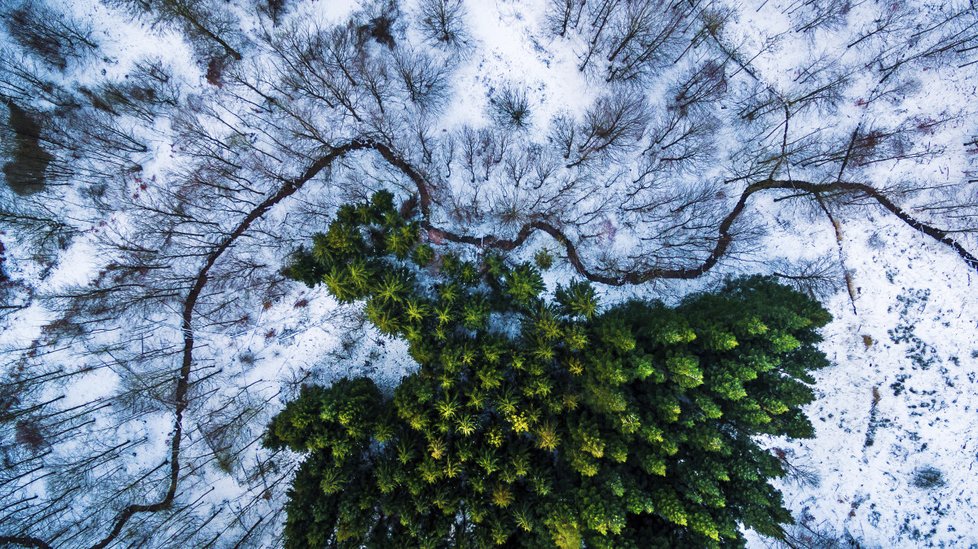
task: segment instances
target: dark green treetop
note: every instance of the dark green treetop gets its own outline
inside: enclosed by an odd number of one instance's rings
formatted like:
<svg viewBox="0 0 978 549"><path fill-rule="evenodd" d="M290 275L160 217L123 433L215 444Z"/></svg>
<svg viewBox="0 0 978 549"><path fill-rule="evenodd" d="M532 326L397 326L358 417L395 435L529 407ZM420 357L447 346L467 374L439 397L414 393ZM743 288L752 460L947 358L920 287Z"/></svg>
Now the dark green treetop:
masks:
<svg viewBox="0 0 978 549"><path fill-rule="evenodd" d="M528 262L512 266L495 254L473 263L423 244L420 221L399 214L390 193L380 192L368 203L343 206L326 233L314 236L312 248L295 253L285 273L311 286L322 282L340 302L363 302L368 318L381 332L406 340L419 368L385 398L369 379L343 380L328 388L308 387L272 421L264 444L307 454L291 489L285 535L288 547L608 547L706 547L743 545L740 525L776 537L791 517L769 480L784 473L780 462L751 438L759 434L810 437L814 430L799 408L813 399L809 372L828 363L815 345L830 316L815 300L761 276L729 281L718 293L693 295L674 308L658 302L631 301L602 310L591 285L575 281L545 300L540 272Z"/></svg>

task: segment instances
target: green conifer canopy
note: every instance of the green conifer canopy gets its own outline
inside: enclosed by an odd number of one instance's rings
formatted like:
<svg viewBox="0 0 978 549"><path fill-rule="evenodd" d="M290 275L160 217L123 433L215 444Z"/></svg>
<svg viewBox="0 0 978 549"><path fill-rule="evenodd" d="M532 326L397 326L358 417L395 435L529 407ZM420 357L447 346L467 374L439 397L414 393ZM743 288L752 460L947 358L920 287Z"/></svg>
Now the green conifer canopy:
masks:
<svg viewBox="0 0 978 549"><path fill-rule="evenodd" d="M341 380L328 388L308 387L271 422L264 444L307 454L290 492L285 533L287 547L535 547L590 548L743 546L741 526L775 537L791 518L769 480L784 474L780 462L751 438L758 434L811 437L814 429L799 408L813 399L809 372L828 363L815 344L830 316L817 302L766 277L748 277L729 282L718 293L694 295L674 308L658 302L632 301L601 310L594 290L587 282L572 282L547 300L539 270L527 262L513 266L494 254L475 264L423 244L420 221L397 212L392 195L381 191L368 203L343 206L325 234L315 235L311 249L299 249L284 272L311 286L323 283L340 302L362 302L371 321L381 332L406 340L420 367L385 398L370 379Z"/></svg>

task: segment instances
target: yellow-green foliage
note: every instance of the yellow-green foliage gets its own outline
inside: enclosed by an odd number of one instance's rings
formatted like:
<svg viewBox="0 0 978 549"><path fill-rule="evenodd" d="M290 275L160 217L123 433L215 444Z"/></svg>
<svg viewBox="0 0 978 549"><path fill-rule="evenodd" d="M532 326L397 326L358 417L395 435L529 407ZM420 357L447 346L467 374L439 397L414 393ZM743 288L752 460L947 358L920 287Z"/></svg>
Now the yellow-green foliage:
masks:
<svg viewBox="0 0 978 549"><path fill-rule="evenodd" d="M313 238L311 250L299 249L284 272L310 285L323 284L341 302L358 302L381 332L404 339L420 367L385 398L368 379L342 380L328 388L308 387L271 422L265 444L308 454L296 478L288 508L287 547L358 546L486 547L498 544L520 547L694 547L742 543L739 525L776 535L790 518L768 480L782 473L779 461L752 442L753 434L810 437L813 430L799 408L813 398L806 373L825 364L816 330L830 319L816 301L758 276L729 282L719 293L692 296L675 308L656 302L633 301L601 310L595 288L581 280L559 288L548 300L538 268L526 263L512 265L496 254L474 262L423 241L420 219L399 214L389 193L379 193L368 203L343 206L328 231Z"/></svg>

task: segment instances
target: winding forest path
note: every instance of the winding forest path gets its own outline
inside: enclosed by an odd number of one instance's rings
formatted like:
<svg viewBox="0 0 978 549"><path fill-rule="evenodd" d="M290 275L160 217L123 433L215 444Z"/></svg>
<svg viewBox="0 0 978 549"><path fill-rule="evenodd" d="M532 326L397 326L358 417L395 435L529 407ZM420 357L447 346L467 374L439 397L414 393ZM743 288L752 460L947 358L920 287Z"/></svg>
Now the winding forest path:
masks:
<svg viewBox="0 0 978 549"><path fill-rule="evenodd" d="M839 182L821 184L795 180L764 180L748 185L733 208L718 226L717 241L709 255L698 266L683 268L657 268L618 275L610 275L591 270L584 263L576 247L558 227L544 220L534 220L522 226L515 237L510 239L489 235L477 236L455 233L436 227L430 222L432 197L428 183L417 169L384 144L367 140L353 140L343 145L332 148L297 177L286 181L275 193L269 196L248 213L208 254L182 304L182 328L183 336L182 361L175 392L174 425L169 457L170 473L169 486L162 499L154 503L127 505L117 514L109 533L91 548L102 549L116 540L132 517L139 513L150 513L165 510L171 506L176 497L181 469L180 455L184 429L183 418L189 402L188 393L194 362L194 332L195 308L213 266L252 225L276 205L293 194L339 159L353 152L367 150L376 152L416 185L424 228L438 232L444 239L453 242L506 251L522 246L537 230L548 234L564 247L569 261L579 274L591 281L618 286L639 284L656 279L694 279L708 272L725 256L733 242L732 227L744 211L751 196L759 192L770 190L790 190L819 196L828 193L863 194L908 225L952 249L972 268L978 271L978 259L945 231L917 220L871 186L859 183ZM40 539L28 536L0 536L0 543L45 549L50 549L51 545Z"/></svg>

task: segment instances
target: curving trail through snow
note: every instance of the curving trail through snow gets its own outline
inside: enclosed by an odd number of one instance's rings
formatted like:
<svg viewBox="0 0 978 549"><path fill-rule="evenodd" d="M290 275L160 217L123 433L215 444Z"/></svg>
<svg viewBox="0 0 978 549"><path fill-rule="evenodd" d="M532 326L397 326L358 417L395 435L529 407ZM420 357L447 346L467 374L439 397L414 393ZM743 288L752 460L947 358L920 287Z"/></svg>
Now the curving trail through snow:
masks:
<svg viewBox="0 0 978 549"><path fill-rule="evenodd" d="M183 415L189 403L187 396L194 363L194 320L196 303L208 281L208 273L227 250L275 205L299 191L303 185L331 166L333 162L351 153L359 151L374 151L413 182L417 188L423 228L437 231L445 240L504 251L512 250L522 245L538 230L548 234L564 247L569 261L579 274L591 281L617 286L641 284L656 279L694 279L708 272L725 256L734 239L730 229L744 211L751 196L759 192L771 190L793 190L815 195L830 193L851 193L866 195L906 224L954 250L970 267L978 271L978 259L945 231L917 220L870 185L850 182L817 183L795 180L764 180L748 185L733 208L718 226L718 238L712 251L698 266L686 268L661 268L610 275L591 270L584 263L576 247L558 227L544 220L534 220L522 226L515 237L510 239L489 235L476 236L455 233L436 227L429 221L431 213L431 195L428 183L420 172L385 144L369 140L353 140L332 148L296 178L291 179L247 214L225 238L206 257L183 304L182 317L183 344L180 374L177 380L173 436L170 448L170 484L163 498L154 503L128 505L118 513L109 533L91 548L102 549L115 541L134 514L159 512L170 507L176 497L181 469L180 454L183 435ZM17 536L0 536L0 543L47 549L52 546L39 538Z"/></svg>

